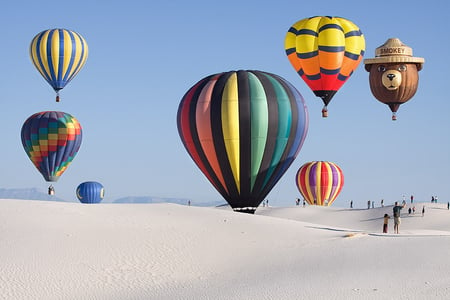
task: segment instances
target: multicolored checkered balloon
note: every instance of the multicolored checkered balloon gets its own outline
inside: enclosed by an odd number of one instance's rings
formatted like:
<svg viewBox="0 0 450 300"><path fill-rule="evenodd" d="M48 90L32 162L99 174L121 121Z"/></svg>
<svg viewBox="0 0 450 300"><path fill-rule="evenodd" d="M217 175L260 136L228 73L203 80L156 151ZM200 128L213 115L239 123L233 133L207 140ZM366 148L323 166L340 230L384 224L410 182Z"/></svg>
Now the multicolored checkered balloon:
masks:
<svg viewBox="0 0 450 300"><path fill-rule="evenodd" d="M53 182L57 181L71 163L80 148L82 139L82 129L78 120L68 113L55 111L47 111L34 114L25 121L22 127L21 134L21 138L24 149L30 159L45 179L46 181Z"/></svg>

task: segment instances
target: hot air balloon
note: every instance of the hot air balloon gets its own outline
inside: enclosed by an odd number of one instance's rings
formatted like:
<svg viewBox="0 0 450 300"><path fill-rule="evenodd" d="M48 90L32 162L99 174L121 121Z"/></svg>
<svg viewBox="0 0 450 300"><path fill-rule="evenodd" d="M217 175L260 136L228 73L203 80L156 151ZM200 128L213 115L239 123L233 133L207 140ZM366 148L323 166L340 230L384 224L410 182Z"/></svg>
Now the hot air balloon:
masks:
<svg viewBox="0 0 450 300"><path fill-rule="evenodd" d="M65 87L75 76L79 72L86 62L88 55L88 45L82 36L76 32L64 29L50 29L41 32L34 37L31 43L29 50L31 59L34 65L47 82L50 84L57 94L56 101L59 102L59 91Z"/></svg>
<svg viewBox="0 0 450 300"><path fill-rule="evenodd" d="M97 182L93 181L82 182L76 189L76 193L78 200L82 203L99 203L103 200L104 196L104 189L103 185Z"/></svg>
<svg viewBox="0 0 450 300"><path fill-rule="evenodd" d="M371 90L376 99L389 106L392 113L392 120L396 120L396 113L399 109L400 105L410 100L415 94L417 90L419 77L418 73L422 68L425 59L418 57L413 57L411 48L404 44L397 38L390 38L382 45L376 49L376 58L364 59L365 68L369 73L369 81Z"/></svg>
<svg viewBox="0 0 450 300"><path fill-rule="evenodd" d="M355 24L348 20L340 17L317 16L297 21L289 30L285 39L285 50L289 60L293 67L314 93L316 96L321 98L324 104L322 111L322 116L327 118L328 114L327 106L335 94L348 79L358 66L364 54L365 48L365 40L361 31Z"/></svg>
<svg viewBox="0 0 450 300"><path fill-rule="evenodd" d="M75 117L67 113L56 111L46 111L33 114L24 123L21 130L21 140L25 151L33 163L47 182L56 182L73 160L81 145L82 137L82 129L80 124Z"/></svg>
<svg viewBox="0 0 450 300"><path fill-rule="evenodd" d="M334 163L323 161L315 161L309 162L301 166L296 175L296 184L300 192L309 205L330 206L341 191L344 184L344 176L340 167Z"/></svg>
<svg viewBox="0 0 450 300"><path fill-rule="evenodd" d="M266 72L241 70L221 73L207 76L191 87L181 100L177 116L177 124L180 137L187 151L195 163L211 183L235 211L253 213L292 163L300 150L307 133L308 123L308 112L302 96L291 84L279 76Z"/></svg>

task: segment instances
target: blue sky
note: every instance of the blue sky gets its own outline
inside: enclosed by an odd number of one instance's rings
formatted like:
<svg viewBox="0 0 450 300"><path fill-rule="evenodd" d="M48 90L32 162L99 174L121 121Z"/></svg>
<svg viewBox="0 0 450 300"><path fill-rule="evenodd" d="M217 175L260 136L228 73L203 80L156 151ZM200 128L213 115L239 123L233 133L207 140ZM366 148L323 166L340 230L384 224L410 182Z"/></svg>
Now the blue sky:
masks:
<svg viewBox="0 0 450 300"><path fill-rule="evenodd" d="M0 188L36 187L45 191L48 186L26 155L19 140L22 123L33 113L46 110L60 110L74 115L83 127L83 143L77 157L55 185L58 196L76 202L75 190L79 183L90 180L100 181L106 188L105 202L128 195L189 198L198 202L221 200L220 195L197 168L184 149L177 132L176 116L179 103L185 92L199 80L210 74L239 69L255 69L277 74L294 84L304 97L310 114L309 132L302 149L292 166L267 197L272 205L289 206L300 196L294 181L295 173L304 162L315 160L324 160L336 162L344 171L345 185L334 205L346 207L351 199L358 206L364 207L367 200L389 203L413 194L418 201L428 201L436 194L441 202L450 200L450 147L448 134L450 106L446 89L450 84L448 73L450 69L448 11L444 1L432 1L424 5L410 5L410 1L373 2L349 1L177 1L43 1L10 1L0 9L0 30L3 44L0 59L0 101L3 113L0 122L2 141L1 151ZM327 120L321 117L322 102L310 90L292 68L284 52L284 37L290 26L298 20L315 15L341 16L352 20L363 31L366 41L366 58L374 57L376 48L392 37L396 37L412 48L414 56L426 58L423 69L419 74L419 88L414 98L400 108L397 121L392 123L390 110L371 95L367 74L362 63L331 101ZM86 39L90 51L86 65L61 93L61 102L56 104L54 92L35 69L28 55L29 42L38 32L50 28L66 28L78 32Z"/></svg>

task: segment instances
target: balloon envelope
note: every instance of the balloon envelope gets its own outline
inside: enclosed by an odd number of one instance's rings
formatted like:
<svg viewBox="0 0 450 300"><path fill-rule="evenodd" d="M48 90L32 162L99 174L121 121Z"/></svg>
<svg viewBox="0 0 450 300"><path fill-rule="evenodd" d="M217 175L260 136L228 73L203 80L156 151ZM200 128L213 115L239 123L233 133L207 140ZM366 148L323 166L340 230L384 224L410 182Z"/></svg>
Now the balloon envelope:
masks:
<svg viewBox="0 0 450 300"><path fill-rule="evenodd" d="M424 58L412 56L412 48L404 44L397 38L390 38L382 45L375 50L376 57L364 60L365 68L369 73L369 80L371 92L377 100L389 106L392 113L392 120L396 120L396 113L401 105L411 99L415 94L418 87L419 77L418 72L423 68Z"/></svg>
<svg viewBox="0 0 450 300"><path fill-rule="evenodd" d="M342 189L344 182L344 176L340 167L332 162L318 161L305 163L298 171L296 177L296 184L300 192L309 205L313 205L330 206L334 201Z"/></svg>
<svg viewBox="0 0 450 300"><path fill-rule="evenodd" d="M103 185L97 182L91 181L81 183L76 189L76 193L78 200L82 203L99 203L103 200L104 196L104 189Z"/></svg>
<svg viewBox="0 0 450 300"><path fill-rule="evenodd" d="M56 111L46 111L34 114L27 119L24 123L21 130L21 138L24 149L32 162L43 176L46 181L52 182L57 181L73 160L81 145L82 137L82 129L80 124L77 119L68 113Z"/></svg>
<svg viewBox="0 0 450 300"><path fill-rule="evenodd" d="M353 23L346 19L338 17L316 16L317 17L305 18L295 23L289 30L285 39L285 52L291 64L300 76L315 94L316 96L321 98L325 106L324 111L335 94L350 77L361 61L365 50L365 40L363 35L359 28Z"/></svg>
<svg viewBox="0 0 450 300"><path fill-rule="evenodd" d="M76 32L64 29L50 29L41 32L34 37L30 45L29 51L32 62L36 68L44 78L52 87L57 92L62 89L71 81L84 65L88 56L88 45L82 36Z"/></svg>
<svg viewBox="0 0 450 300"><path fill-rule="evenodd" d="M302 96L290 83L277 75L260 71L246 71L240 70L221 73L208 76L196 83L184 96L179 106L177 120L179 134L188 153L203 173L234 210L253 213L292 163L300 150L307 133L308 123L308 113Z"/></svg>

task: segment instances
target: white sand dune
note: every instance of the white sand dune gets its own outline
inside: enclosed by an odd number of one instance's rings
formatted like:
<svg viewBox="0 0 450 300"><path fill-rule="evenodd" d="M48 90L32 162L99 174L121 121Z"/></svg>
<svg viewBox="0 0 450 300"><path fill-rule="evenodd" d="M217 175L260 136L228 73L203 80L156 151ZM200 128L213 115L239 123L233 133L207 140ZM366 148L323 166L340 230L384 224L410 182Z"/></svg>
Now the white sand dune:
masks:
<svg viewBox="0 0 450 300"><path fill-rule="evenodd" d="M69 203L34 201L0 200L0 299L431 299L450 299L450 211L442 204L427 204L424 218L419 212L424 204L415 204L418 209L413 216L404 211L399 235L381 233L383 213L391 213L392 207L363 210L317 207L259 208L256 215L236 213L228 209L192 207L169 204L110 204L88 205Z"/></svg>

